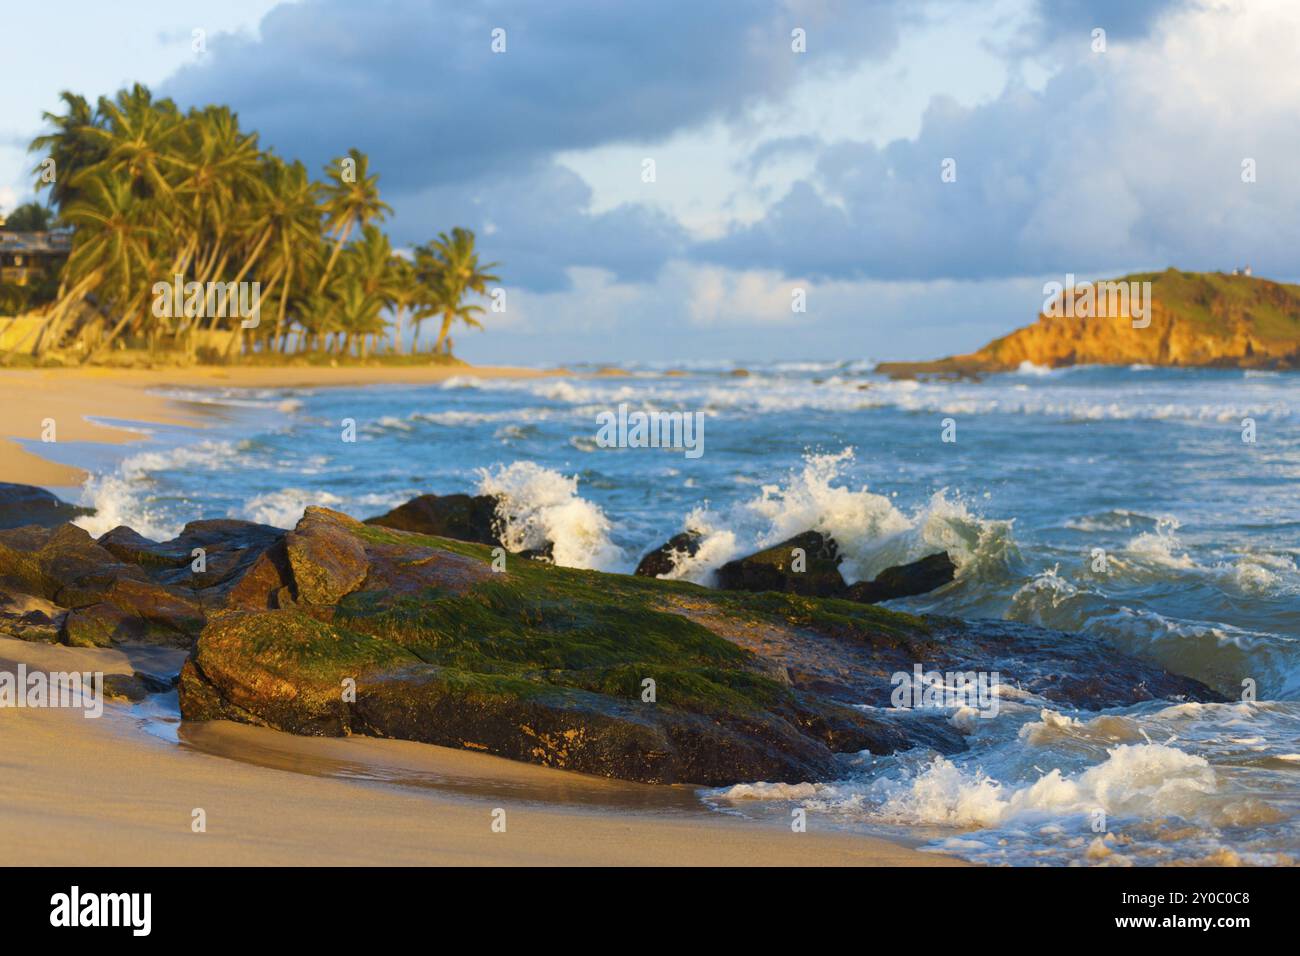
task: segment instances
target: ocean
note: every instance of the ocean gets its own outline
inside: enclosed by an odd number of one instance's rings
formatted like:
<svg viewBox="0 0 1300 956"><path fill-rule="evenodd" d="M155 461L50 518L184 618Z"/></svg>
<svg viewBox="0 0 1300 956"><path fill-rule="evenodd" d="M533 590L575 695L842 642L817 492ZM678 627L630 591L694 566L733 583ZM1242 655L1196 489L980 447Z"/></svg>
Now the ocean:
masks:
<svg viewBox="0 0 1300 956"><path fill-rule="evenodd" d="M578 367L571 376L521 379L454 378L438 385L266 390L170 390L171 398L204 406L208 428L156 430L122 457L100 459L81 494L99 513L78 522L96 534L125 523L151 538L171 537L193 518L230 516L291 528L309 503L368 518L421 493L482 492L509 495L516 517L507 531L517 549L553 542L557 564L629 573L643 554L688 527L704 533L701 550L673 573L704 584L723 562L812 528L833 536L846 556L841 570L849 583L944 549L958 565L957 580L937 592L887 605L905 610L1014 620L1074 631L1199 679L1236 702L1221 704L1157 702L1096 712L1069 709L1004 685L996 718L972 718L957 707L949 718L969 735L970 750L948 758L924 751L855 759L842 781L796 784L753 783L699 793L718 812L787 819L799 807L814 825L901 835L929 849L993 864L1143 865L1188 862L1271 864L1300 860L1300 375L1251 371L1081 367L1056 371L1029 367L976 382L889 382L855 360L733 364L629 365L621 376ZM625 403L633 410L703 414L703 454L692 458L680 448L604 448L597 440L597 416ZM356 441L342 440L351 420Z"/></svg>

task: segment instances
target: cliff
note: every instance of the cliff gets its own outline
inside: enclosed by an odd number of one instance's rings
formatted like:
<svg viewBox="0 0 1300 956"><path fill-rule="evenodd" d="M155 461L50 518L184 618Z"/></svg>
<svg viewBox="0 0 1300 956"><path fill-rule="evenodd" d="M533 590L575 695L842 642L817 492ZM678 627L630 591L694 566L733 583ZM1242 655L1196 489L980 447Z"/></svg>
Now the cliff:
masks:
<svg viewBox="0 0 1300 956"><path fill-rule="evenodd" d="M1149 282L1150 306L1143 305L1136 294L1127 304L1111 296L1109 308L1101 304L1106 295L1089 296L1082 283L1054 300L1033 324L999 338L973 353L926 362L881 363L876 371L899 378L923 374L971 375L1014 370L1024 362L1051 367L1084 364L1300 369L1300 287L1242 275L1184 272L1170 268L1162 273L1134 274L1112 281L1137 291Z"/></svg>

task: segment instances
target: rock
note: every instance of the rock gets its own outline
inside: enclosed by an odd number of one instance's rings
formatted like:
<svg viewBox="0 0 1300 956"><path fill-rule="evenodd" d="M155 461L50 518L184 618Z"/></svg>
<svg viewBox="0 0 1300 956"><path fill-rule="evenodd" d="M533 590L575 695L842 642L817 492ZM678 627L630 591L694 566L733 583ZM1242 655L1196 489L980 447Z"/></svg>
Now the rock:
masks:
<svg viewBox="0 0 1300 956"><path fill-rule="evenodd" d="M134 703L144 700L148 695L149 691L141 680L133 674L108 673L103 676L103 692L105 697L111 699L124 699Z"/></svg>
<svg viewBox="0 0 1300 956"><path fill-rule="evenodd" d="M284 537L284 530L256 523L229 519L214 519L190 522L174 540L158 543L145 538L128 528L120 526L102 536L97 543L120 560L140 566L161 582L198 590L210 588L230 582L257 560L260 555Z"/></svg>
<svg viewBox="0 0 1300 956"><path fill-rule="evenodd" d="M724 564L716 573L718 587L728 590L761 591L780 591L812 596L834 596L843 594L846 587L838 568L841 559L836 543L831 539L815 531L808 531L749 556ZM801 559L804 570L797 570ZM802 559L795 551L802 551Z"/></svg>
<svg viewBox="0 0 1300 956"><path fill-rule="evenodd" d="M134 703L144 700L150 694L167 692L174 686L174 682L145 672L137 671L130 675L116 673L104 674L103 690L106 697L111 698L125 699Z"/></svg>
<svg viewBox="0 0 1300 956"><path fill-rule="evenodd" d="M116 643L133 643L144 641L146 626L143 619L108 603L99 603L69 611L65 619L62 638L66 645L80 647L108 647Z"/></svg>
<svg viewBox="0 0 1300 956"><path fill-rule="evenodd" d="M0 581L18 585L23 591L46 598L66 607L72 605L63 592L96 595L121 578L148 579L143 571L119 561L108 551L98 546L86 531L69 523L53 528L27 527L0 531ZM79 601L83 604L93 603L94 597Z"/></svg>
<svg viewBox="0 0 1300 956"><path fill-rule="evenodd" d="M954 579L956 568L946 552L938 552L908 564L889 568L882 572L872 582L859 582L848 587L845 595L848 599L865 603L872 603L927 593L949 583Z"/></svg>
<svg viewBox="0 0 1300 956"><path fill-rule="evenodd" d="M648 553L642 558L635 571L636 576L658 577L671 573L676 567L678 557L683 555L693 557L698 553L702 536L698 531L689 530L675 535L658 548Z"/></svg>
<svg viewBox="0 0 1300 956"><path fill-rule="evenodd" d="M282 600L288 597L288 603L293 603L294 579L285 542L280 540L260 554L231 582L224 595L224 606L234 608L257 609L271 609L283 606Z"/></svg>
<svg viewBox="0 0 1300 956"><path fill-rule="evenodd" d="M639 781L720 785L755 779L790 782L833 778L844 771L838 753L886 753L921 745L947 754L964 748L964 738L943 713L858 709L859 704L889 707L894 671L1001 669L1002 682L1015 682L1051 700L1091 708L1167 695L1194 700L1218 699L1206 687L1082 637L996 622L963 622L912 617L864 604L783 593L754 594L520 562L494 574L488 547L463 543L433 546L427 537L358 522L324 509L311 509L285 541L299 595L310 577L311 604L220 609L210 615L181 672L177 693L185 720L228 719L312 735L366 734L464 748L544 765ZM834 555L817 555L834 569Z"/></svg>
<svg viewBox="0 0 1300 956"><path fill-rule="evenodd" d="M500 545L497 509L499 500L496 496L455 494L441 495L426 494L413 499L382 515L366 519L365 523L405 531L491 545Z"/></svg>
<svg viewBox="0 0 1300 956"><path fill-rule="evenodd" d="M313 506L307 508L297 527L285 537L285 544L299 600L318 605L330 605L357 588L364 581L369 568L364 546L351 532L351 528L360 524L346 515L323 508Z"/></svg>
<svg viewBox="0 0 1300 956"><path fill-rule="evenodd" d="M163 545L142 536L127 526L119 526L102 535L96 543L121 561L132 564L168 568L187 563L185 553L175 549L170 549Z"/></svg>
<svg viewBox="0 0 1300 956"><path fill-rule="evenodd" d="M1221 701L1224 698L1194 679L1168 673L1160 665L1119 652L1114 648L1087 635L1066 633L1005 620L964 621L938 617L919 617L843 601L827 602L781 593L744 597L743 603L719 604L675 593L664 606L709 629L713 633L784 666L793 687L854 704L891 707L895 673L911 673L917 663L926 671L999 672L1001 683L1015 685L1059 704L1095 710L1154 699ZM728 595L728 602L741 602L741 594ZM906 716L908 722L924 718L924 714Z"/></svg>
<svg viewBox="0 0 1300 956"><path fill-rule="evenodd" d="M67 503L44 489L29 485L0 482L0 530L31 525L43 527L53 527L83 515L92 514L94 510Z"/></svg>
<svg viewBox="0 0 1300 956"><path fill-rule="evenodd" d="M65 612L46 599L20 592L0 589L0 636L41 643L57 643Z"/></svg>
<svg viewBox="0 0 1300 956"><path fill-rule="evenodd" d="M847 586L839 570L842 557L834 540L814 531L809 531L749 556L726 563L716 573L717 584L721 589L749 591L774 591L820 597L835 597L866 603L871 603L925 593L952 581L956 568L944 551L905 565L889 568L879 574L875 580ZM796 549L803 551L803 571L796 570ZM663 548L643 558L643 564L652 559L658 560Z"/></svg>

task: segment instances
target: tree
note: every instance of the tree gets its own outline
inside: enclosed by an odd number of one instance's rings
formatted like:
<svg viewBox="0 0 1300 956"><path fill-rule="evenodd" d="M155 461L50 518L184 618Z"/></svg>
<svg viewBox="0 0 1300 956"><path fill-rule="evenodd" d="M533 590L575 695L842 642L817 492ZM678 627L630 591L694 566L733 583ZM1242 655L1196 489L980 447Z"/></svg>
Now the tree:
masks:
<svg viewBox="0 0 1300 956"><path fill-rule="evenodd" d="M470 230L455 226L451 234L439 233L438 238L416 249L416 275L423 290L421 318L439 314L443 320L433 352L442 351L453 324L458 318L474 329L482 327L475 317L483 312L482 306L465 304L464 299L468 293L487 294L487 283L500 281L498 276L486 271L496 267L498 263L479 264L475 244L475 234Z"/></svg>
<svg viewBox="0 0 1300 956"><path fill-rule="evenodd" d="M347 156L336 160L325 168L329 181L324 188L323 213L325 217L327 232L335 237L335 244L318 285L318 291L323 290L346 241L356 225L363 227L372 221L382 221L392 208L378 198L378 176L368 174L368 157L352 147Z"/></svg>
<svg viewBox="0 0 1300 956"><path fill-rule="evenodd" d="M16 208L12 214L8 216L1 228L6 231L15 232L41 232L48 231L53 224L54 214L48 207L34 202L28 202Z"/></svg>
<svg viewBox="0 0 1300 956"><path fill-rule="evenodd" d="M55 128L52 132L36 137L29 146L30 152L42 152L54 163L51 167L44 161L32 170L37 176L36 189L50 188L52 204L60 209L76 196L72 183L78 173L101 162L107 152L105 144L89 132L101 122L88 102L84 97L63 90L59 96L68 109L65 115L43 112L43 120Z"/></svg>
<svg viewBox="0 0 1300 956"><path fill-rule="evenodd" d="M314 182L302 162L287 162L259 147L256 133L241 130L236 114L221 105L180 111L171 100L158 98L138 83L92 105L84 98L65 91L63 114L44 114L50 129L31 143L47 157L35 167L38 189L49 188L49 208L30 203L15 213L9 228L38 230L47 227L54 212L73 229L72 250L52 289L42 290L44 322L24 346L39 355L71 347L93 359L125 334L142 334L152 351L165 334L196 356L200 331L231 330L226 355L263 343L283 352L298 334L296 348L350 349L359 340L362 355L385 330L384 310L393 312L396 348L401 348L403 318L441 317L440 350L456 320L477 327L481 307L465 300L497 278L476 260L473 233L459 228L420 248L414 262L394 254L390 240L377 226L391 210L381 199L365 155L354 149L326 167L327 183ZM248 333L233 302L243 284L255 282L275 317ZM172 287L178 275L187 284L183 300L156 312L150 301L154 288ZM13 312L33 301L0 289L0 301Z"/></svg>

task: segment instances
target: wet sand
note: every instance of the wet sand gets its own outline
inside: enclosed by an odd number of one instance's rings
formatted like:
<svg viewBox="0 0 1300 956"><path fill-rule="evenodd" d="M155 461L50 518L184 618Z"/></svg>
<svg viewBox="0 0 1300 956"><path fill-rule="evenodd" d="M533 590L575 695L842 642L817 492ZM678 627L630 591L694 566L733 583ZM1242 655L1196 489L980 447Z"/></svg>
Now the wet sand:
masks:
<svg viewBox="0 0 1300 956"><path fill-rule="evenodd" d="M870 837L819 830L813 815L806 833L792 833L788 826L748 821L702 808L689 788L638 785L551 770L480 754L394 740L306 738L227 723L181 724L176 741L144 707L111 702L100 719L86 719L79 711L0 708L0 841L4 864L115 865L349 865L416 864L513 865L961 865L959 861ZM30 668L116 672L166 667L180 652L151 649L79 649L0 639L0 669L12 671L20 660ZM492 832L493 810L505 810L506 832ZM191 831L194 809L206 814L206 832Z"/></svg>
<svg viewBox="0 0 1300 956"><path fill-rule="evenodd" d="M459 376L502 378L538 377L555 373L542 370L509 367L436 365L404 367L219 367L167 368L143 370L98 368L74 369L0 369L0 464L0 481L64 488L79 485L87 475L78 467L49 460L8 439L43 440L47 420L53 420L57 442L84 441L116 444L140 439L139 432L89 421L87 416L151 424L200 425L202 421L180 404L151 393L151 389L180 388L282 388L335 387L375 384L428 384Z"/></svg>

